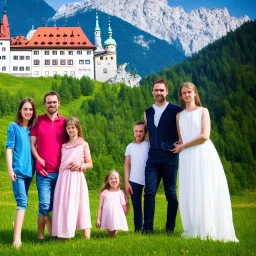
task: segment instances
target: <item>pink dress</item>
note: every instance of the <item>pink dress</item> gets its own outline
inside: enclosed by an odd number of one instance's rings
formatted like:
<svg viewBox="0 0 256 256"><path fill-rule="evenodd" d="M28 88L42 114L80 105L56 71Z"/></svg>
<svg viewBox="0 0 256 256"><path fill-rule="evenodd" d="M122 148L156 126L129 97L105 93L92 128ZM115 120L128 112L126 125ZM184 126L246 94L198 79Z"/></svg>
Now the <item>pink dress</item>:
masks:
<svg viewBox="0 0 256 256"><path fill-rule="evenodd" d="M104 230L106 229L110 231L117 230L119 230L128 231L128 227L125 214L122 206L126 204L124 194L122 190L114 191L105 190L100 194L102 195L104 199L102 213L101 225L101 229Z"/></svg>
<svg viewBox="0 0 256 256"><path fill-rule="evenodd" d="M84 162L84 156L91 153L87 142L83 142L82 144L74 145L68 144L63 144L62 149L62 154L61 163L59 171L59 176L56 185L54 195L53 209L52 222L52 235L63 238L70 238L75 236L75 230L83 230L92 227L91 222L89 199L88 193L88 189L85 177L83 172L75 171L71 171L69 168L71 162L78 161Z"/></svg>

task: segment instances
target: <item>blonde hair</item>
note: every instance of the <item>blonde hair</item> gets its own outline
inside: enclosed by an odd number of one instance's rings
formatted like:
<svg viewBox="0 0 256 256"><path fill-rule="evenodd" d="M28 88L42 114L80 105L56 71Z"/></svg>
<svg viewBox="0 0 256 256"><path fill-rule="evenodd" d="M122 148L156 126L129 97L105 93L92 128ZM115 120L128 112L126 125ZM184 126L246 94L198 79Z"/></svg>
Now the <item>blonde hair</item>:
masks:
<svg viewBox="0 0 256 256"><path fill-rule="evenodd" d="M78 118L74 117L69 117L71 118L67 118L65 122L65 128L68 126L69 125L73 125L77 128L78 132L78 137L84 138L82 132L82 127L80 122ZM67 129L65 129L66 135L66 141L70 141L68 140L70 139L68 134L66 130Z"/></svg>
<svg viewBox="0 0 256 256"><path fill-rule="evenodd" d="M196 94L195 98L195 102L196 106L202 106L200 100L199 94L197 89L195 85L193 83L189 82L184 82L186 83L181 84L178 90L178 95L180 104L184 109L186 105L185 104L184 100L183 100L181 91L183 87L193 90Z"/></svg>
<svg viewBox="0 0 256 256"><path fill-rule="evenodd" d="M119 177L119 187L121 190L122 184L122 180L120 175L119 172L115 170L111 170L111 172L110 170L106 176L105 176L103 185L102 186L100 190L100 193L104 191L105 189L109 189L110 188L109 179L110 175L114 173L117 173Z"/></svg>

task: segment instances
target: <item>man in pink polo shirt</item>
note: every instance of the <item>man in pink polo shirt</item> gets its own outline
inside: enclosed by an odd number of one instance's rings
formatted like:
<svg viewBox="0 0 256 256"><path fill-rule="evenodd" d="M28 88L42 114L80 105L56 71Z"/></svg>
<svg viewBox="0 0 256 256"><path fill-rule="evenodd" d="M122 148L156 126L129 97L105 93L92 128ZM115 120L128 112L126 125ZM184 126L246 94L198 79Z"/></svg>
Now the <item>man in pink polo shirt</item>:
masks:
<svg viewBox="0 0 256 256"><path fill-rule="evenodd" d="M37 185L39 202L38 207L38 238L40 242L44 242L44 232L45 226L46 224L50 235L51 235L51 218L48 213L52 211L53 197L54 191L58 175L61 158L61 148L63 143L65 143L65 117L58 115L58 108L60 105L60 95L56 92L49 92L44 97L44 103L46 110L46 114L39 116L37 123L31 130L31 149L36 161L36 168L37 172L36 181Z"/></svg>

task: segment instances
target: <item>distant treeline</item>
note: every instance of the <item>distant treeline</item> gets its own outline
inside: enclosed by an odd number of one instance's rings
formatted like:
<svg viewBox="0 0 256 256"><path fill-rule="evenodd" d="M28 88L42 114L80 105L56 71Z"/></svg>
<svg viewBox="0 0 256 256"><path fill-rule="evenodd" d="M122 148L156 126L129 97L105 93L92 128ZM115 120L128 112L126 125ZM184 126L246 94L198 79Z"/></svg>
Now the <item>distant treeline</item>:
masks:
<svg viewBox="0 0 256 256"><path fill-rule="evenodd" d="M58 83L55 81L53 81L52 86L52 91L56 91L60 94L61 102L65 104L70 103L72 100L77 99L82 95L84 96L88 96L92 94L93 94L94 88L94 81L89 78L89 77L85 76L80 79L75 78L66 76L65 76L61 78L61 83L58 87Z"/></svg>

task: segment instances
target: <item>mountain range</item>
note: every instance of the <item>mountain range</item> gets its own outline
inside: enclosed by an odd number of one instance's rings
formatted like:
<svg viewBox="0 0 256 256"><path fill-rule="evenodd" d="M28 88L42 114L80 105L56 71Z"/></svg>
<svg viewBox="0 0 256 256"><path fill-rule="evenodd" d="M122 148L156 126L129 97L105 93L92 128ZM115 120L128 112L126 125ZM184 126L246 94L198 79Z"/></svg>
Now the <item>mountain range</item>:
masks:
<svg viewBox="0 0 256 256"><path fill-rule="evenodd" d="M249 19L247 16L240 18L230 16L227 9L216 9L210 10L202 8L187 13L180 7L169 7L166 0L140 0L136 1L126 0L87 0L79 2L62 5L57 12L42 0L13 0L11 5L7 3L7 11L12 37L21 34L26 35L33 25L37 28L45 22L47 26L53 26L55 21L57 26L64 26L67 18L68 26L75 26L80 25L92 43L94 43L95 15L95 10L98 9L102 38L103 43L107 38L108 20L108 16L111 16L111 27L113 31L113 37L117 43L117 56L118 64L129 63L127 71L134 72L142 76L157 72L164 68L183 61L186 57L198 51L208 44L225 35L229 30L234 30ZM0 6L3 6L5 0L0 0Z"/></svg>
<svg viewBox="0 0 256 256"><path fill-rule="evenodd" d="M85 13L92 9L97 9L109 15L117 17L154 36L160 39L165 40L183 52L188 56L198 51L210 43L227 34L230 30L234 30L245 22L249 20L248 16L238 18L229 15L227 8L219 9L213 9L211 10L204 8L195 9L187 14L182 7L169 7L167 0L160 0L156 1L152 0L139 0L135 1L127 0L85 0L83 1L62 5L52 19L58 19L62 17L67 17L74 16L78 13Z"/></svg>

